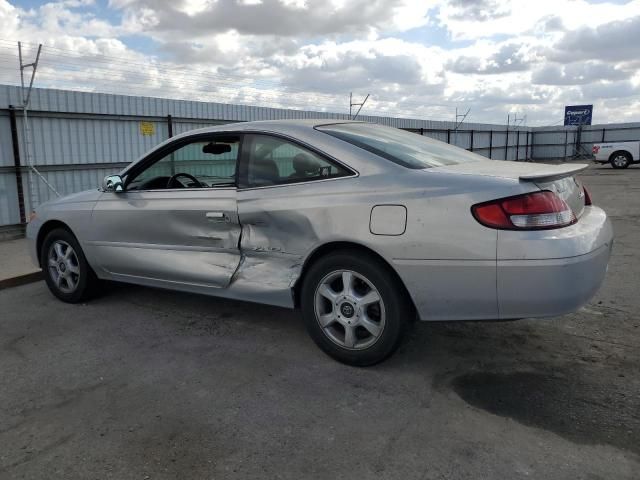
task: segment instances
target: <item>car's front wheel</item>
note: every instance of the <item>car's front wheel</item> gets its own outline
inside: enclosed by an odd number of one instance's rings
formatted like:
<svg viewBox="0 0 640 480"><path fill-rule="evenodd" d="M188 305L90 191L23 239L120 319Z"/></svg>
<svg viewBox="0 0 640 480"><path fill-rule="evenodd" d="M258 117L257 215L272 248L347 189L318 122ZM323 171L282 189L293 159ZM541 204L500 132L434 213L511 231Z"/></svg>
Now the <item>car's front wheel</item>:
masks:
<svg viewBox="0 0 640 480"><path fill-rule="evenodd" d="M45 280L51 292L58 298L69 303L77 303L88 299L94 291L98 281L94 272L89 265L79 244L76 239L67 229L58 228L48 233L43 242L40 254L40 262L44 272Z"/></svg>
<svg viewBox="0 0 640 480"><path fill-rule="evenodd" d="M371 365L382 361L395 351L412 316L411 305L394 273L375 257L355 251L345 251L326 256L314 263L305 278L301 294L302 311L307 330L318 346L329 355L344 363L359 366Z"/></svg>

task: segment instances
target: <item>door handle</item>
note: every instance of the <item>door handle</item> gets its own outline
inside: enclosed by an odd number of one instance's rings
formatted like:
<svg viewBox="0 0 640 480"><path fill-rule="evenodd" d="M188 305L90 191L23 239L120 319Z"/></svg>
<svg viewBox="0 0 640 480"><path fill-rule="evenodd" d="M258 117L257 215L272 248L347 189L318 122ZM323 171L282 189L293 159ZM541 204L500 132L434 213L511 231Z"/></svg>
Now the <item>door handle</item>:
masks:
<svg viewBox="0 0 640 480"><path fill-rule="evenodd" d="M208 220L217 221L227 221L228 219L227 215L223 212L217 211L213 212L208 212L207 211L206 216Z"/></svg>

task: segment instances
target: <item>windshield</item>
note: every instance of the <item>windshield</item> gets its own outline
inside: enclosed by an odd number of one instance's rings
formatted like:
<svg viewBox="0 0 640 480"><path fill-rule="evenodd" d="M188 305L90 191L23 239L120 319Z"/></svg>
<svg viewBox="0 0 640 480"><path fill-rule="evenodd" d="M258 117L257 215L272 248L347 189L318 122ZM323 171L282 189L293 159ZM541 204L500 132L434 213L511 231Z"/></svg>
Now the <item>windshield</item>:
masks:
<svg viewBox="0 0 640 480"><path fill-rule="evenodd" d="M486 160L484 157L424 136L394 128L374 124L362 123L346 123L317 126L316 129L352 144L407 168L420 169Z"/></svg>

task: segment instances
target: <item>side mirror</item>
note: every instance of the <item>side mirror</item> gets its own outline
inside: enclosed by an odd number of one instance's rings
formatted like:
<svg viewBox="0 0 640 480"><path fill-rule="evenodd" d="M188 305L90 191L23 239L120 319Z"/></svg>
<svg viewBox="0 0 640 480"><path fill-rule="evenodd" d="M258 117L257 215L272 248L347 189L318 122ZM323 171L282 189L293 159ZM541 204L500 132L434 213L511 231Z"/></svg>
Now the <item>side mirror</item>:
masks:
<svg viewBox="0 0 640 480"><path fill-rule="evenodd" d="M103 179L102 189L106 192L120 192L124 191L122 178L118 175L108 175Z"/></svg>

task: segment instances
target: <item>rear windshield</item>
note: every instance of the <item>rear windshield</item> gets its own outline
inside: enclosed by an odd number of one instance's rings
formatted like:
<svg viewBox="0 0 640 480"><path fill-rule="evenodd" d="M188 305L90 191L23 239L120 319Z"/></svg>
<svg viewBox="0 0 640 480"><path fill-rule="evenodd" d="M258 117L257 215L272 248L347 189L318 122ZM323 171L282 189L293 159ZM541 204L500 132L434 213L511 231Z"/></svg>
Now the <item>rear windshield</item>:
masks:
<svg viewBox="0 0 640 480"><path fill-rule="evenodd" d="M462 149L418 134L380 125L364 123L346 123L317 126L316 129L354 145L407 168L420 169L485 160L485 158Z"/></svg>

